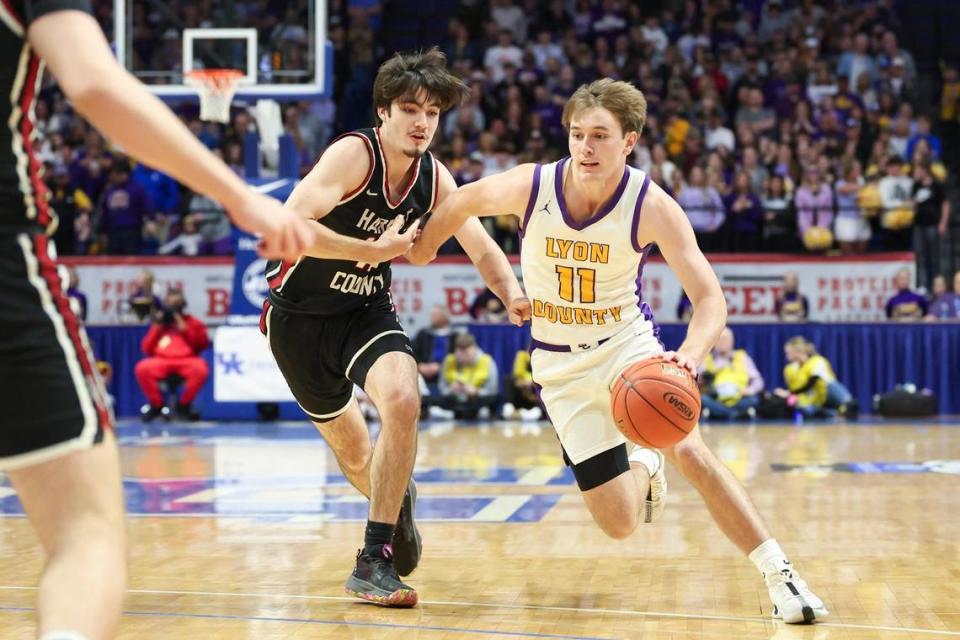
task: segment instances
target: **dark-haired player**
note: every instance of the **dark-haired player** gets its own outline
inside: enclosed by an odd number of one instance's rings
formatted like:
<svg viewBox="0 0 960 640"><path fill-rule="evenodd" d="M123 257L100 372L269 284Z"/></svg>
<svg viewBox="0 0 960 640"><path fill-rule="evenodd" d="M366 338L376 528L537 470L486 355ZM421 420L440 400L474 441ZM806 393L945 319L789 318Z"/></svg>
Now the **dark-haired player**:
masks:
<svg viewBox="0 0 960 640"><path fill-rule="evenodd" d="M457 189L451 174L428 150L442 113L461 101L467 87L447 70L444 54L434 50L419 54L394 56L380 67L373 88L377 127L349 132L332 142L286 204L320 222L321 242L298 260L268 263L269 299L263 310L261 328L293 395L331 447L346 478L371 501L364 543L346 587L348 593L387 606L414 606L418 594L398 578L413 571L420 559L420 538L413 521L416 488L411 478L415 459L420 404L417 367L411 344L399 321L390 296L390 260L406 252L412 244L421 217ZM512 320L521 322L526 301L506 257L476 219L457 232L457 238L493 292L512 310ZM380 414L381 430L374 446L353 395L354 384L365 390Z"/></svg>

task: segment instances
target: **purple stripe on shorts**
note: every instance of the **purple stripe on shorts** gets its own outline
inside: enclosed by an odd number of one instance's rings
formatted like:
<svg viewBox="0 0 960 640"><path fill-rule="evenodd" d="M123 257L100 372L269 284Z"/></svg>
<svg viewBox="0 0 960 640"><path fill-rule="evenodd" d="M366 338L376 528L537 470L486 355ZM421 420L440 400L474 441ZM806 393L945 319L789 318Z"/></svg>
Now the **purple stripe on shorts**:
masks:
<svg viewBox="0 0 960 640"><path fill-rule="evenodd" d="M534 338L531 342L531 349L538 349L555 352L571 352L572 350L569 345L556 345L539 341Z"/></svg>
<svg viewBox="0 0 960 640"><path fill-rule="evenodd" d="M553 424L553 422L542 399L542 386L534 382L533 385L538 402L543 412L543 414L547 421Z"/></svg>

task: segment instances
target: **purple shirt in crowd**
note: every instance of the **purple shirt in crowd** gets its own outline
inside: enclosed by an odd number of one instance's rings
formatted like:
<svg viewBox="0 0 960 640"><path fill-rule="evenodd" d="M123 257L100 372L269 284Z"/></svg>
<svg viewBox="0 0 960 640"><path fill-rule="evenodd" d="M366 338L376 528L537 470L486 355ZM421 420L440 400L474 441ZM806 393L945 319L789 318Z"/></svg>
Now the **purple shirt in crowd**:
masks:
<svg viewBox="0 0 960 640"><path fill-rule="evenodd" d="M794 321L798 321L807 320L809 313L809 305L807 297L797 292L786 292L775 300L775 314L783 320Z"/></svg>
<svg viewBox="0 0 960 640"><path fill-rule="evenodd" d="M932 302L929 309L929 314L939 319L955 319L960 318L960 295L953 293L945 293Z"/></svg>
<svg viewBox="0 0 960 640"><path fill-rule="evenodd" d="M101 157L94 162L95 170L87 163L81 162L84 158L83 152L78 152L78 158L73 161L69 168L71 179L71 185L82 190L93 202L97 201L106 185L112 159L108 157Z"/></svg>
<svg viewBox="0 0 960 640"><path fill-rule="evenodd" d="M102 230L108 233L112 231L138 229L142 227L144 217L153 214L154 209L153 204L145 188L137 182L128 179L125 183L108 187L103 196L103 217L101 223Z"/></svg>
<svg viewBox="0 0 960 640"><path fill-rule="evenodd" d="M725 217L723 202L718 192L713 187L700 188L685 186L681 190L677 201L688 217L695 231L713 231L717 229L723 224Z"/></svg>
<svg viewBox="0 0 960 640"><path fill-rule="evenodd" d="M726 214L731 220L734 232L746 233L754 235L758 233L763 215L763 208L760 199L752 193L745 194L750 202L749 207L738 212L733 211L733 207L740 195L736 192L732 192L723 199L726 209Z"/></svg>
<svg viewBox="0 0 960 640"><path fill-rule="evenodd" d="M811 226L820 226L828 229L832 227L833 213L833 193L829 187L821 184L818 191L814 192L806 183L796 191L795 202L799 235L802 237Z"/></svg>
<svg viewBox="0 0 960 640"><path fill-rule="evenodd" d="M925 297L908 289L903 289L889 299L886 305L886 314L888 319L920 319L927 314L929 303Z"/></svg>

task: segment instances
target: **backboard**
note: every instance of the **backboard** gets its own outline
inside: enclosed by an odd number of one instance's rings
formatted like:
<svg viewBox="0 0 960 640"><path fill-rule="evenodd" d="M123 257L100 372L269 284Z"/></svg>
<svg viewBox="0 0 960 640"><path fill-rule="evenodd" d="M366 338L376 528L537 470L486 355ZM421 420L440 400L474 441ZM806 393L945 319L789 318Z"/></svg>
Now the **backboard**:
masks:
<svg viewBox="0 0 960 640"><path fill-rule="evenodd" d="M331 94L332 57L326 38L326 0L162 0L114 0L114 45L117 59L156 95L167 101L197 100L197 90L184 82L184 75L192 70L216 68L235 69L244 73L235 99L242 101L266 98L277 100L309 99Z"/></svg>

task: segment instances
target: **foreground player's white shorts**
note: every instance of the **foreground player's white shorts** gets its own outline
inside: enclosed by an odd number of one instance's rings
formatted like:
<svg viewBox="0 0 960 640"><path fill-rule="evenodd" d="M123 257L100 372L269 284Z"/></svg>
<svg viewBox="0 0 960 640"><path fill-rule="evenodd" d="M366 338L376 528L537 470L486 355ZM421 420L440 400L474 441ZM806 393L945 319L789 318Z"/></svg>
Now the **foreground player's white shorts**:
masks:
<svg viewBox="0 0 960 640"><path fill-rule="evenodd" d="M541 386L541 400L568 457L576 464L626 441L615 425L611 409L611 388L618 375L629 365L664 351L663 346L654 334L654 327L650 321L641 320L612 337L601 345L583 351L555 352L534 348L531 360L534 381Z"/></svg>

